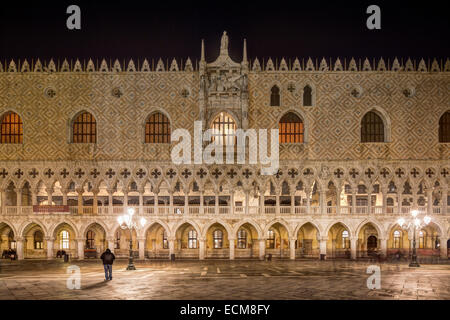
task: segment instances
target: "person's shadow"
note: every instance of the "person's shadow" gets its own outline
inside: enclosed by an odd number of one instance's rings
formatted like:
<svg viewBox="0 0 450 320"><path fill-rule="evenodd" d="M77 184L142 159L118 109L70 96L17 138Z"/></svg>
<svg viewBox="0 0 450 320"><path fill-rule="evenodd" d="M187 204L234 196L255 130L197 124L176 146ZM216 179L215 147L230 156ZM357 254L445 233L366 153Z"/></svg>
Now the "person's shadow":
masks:
<svg viewBox="0 0 450 320"><path fill-rule="evenodd" d="M82 290L88 290L93 289L100 288L107 285L108 281L103 281L95 283L85 286L82 287Z"/></svg>

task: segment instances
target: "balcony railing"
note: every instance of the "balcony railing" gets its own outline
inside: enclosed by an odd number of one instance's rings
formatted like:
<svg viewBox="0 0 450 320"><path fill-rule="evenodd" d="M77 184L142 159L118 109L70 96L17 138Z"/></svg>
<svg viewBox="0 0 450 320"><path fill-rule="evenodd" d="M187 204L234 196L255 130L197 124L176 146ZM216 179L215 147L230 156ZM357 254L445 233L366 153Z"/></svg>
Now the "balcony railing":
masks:
<svg viewBox="0 0 450 320"><path fill-rule="evenodd" d="M432 206L430 210L427 206L412 207L408 206L386 206L385 210L382 206L371 206L370 209L366 206L340 206L339 208L335 206L327 206L323 209L319 206L310 206L308 211L308 206L264 206L263 209L257 206L250 206L247 208L244 206L185 206L163 206L145 205L141 207L137 206L98 206L95 211L93 206L69 206L69 212L33 213L33 206L6 206L1 208L0 214L7 215L54 214L87 215L121 215L129 208L134 208L136 213L147 215L157 215L161 216L166 215L212 215L216 214L225 215L231 214L238 215L254 215L258 214L283 215L387 215L393 215L400 216L409 215L413 208L422 214L439 215L450 215L450 206L448 206L446 212L443 211L444 207L440 206Z"/></svg>

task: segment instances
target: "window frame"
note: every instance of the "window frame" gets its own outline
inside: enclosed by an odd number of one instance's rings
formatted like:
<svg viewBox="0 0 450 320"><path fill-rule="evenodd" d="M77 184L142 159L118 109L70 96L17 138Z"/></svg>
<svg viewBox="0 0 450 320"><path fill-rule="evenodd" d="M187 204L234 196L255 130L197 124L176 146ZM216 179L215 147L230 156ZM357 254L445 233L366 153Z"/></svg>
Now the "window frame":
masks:
<svg viewBox="0 0 450 320"><path fill-rule="evenodd" d="M97 144L97 121L93 114L87 111L80 111L73 119L71 125L71 143L78 144ZM86 115L87 119L82 118ZM89 132L87 132L87 128L89 128ZM77 131L80 130L81 127L81 132Z"/></svg>
<svg viewBox="0 0 450 320"><path fill-rule="evenodd" d="M170 118L164 113L160 111L155 111L150 114L146 119L144 126L144 144L170 144L172 131Z"/></svg>
<svg viewBox="0 0 450 320"><path fill-rule="evenodd" d="M13 111L7 111L1 116L0 127L0 144L23 144L23 121L21 116L17 113ZM5 120L9 120L6 123Z"/></svg>

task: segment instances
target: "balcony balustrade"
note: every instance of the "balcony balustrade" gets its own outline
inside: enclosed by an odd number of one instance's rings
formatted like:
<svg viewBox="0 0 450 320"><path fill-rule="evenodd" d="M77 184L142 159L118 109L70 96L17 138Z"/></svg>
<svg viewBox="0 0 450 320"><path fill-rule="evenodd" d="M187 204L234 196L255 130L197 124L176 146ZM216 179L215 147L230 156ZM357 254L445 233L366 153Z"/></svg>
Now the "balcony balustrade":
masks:
<svg viewBox="0 0 450 320"><path fill-rule="evenodd" d="M338 207L334 206L326 206L323 211L321 206L310 206L308 211L308 206L265 206L261 208L257 206L250 206L247 208L244 206L191 206L165 206L145 205L141 207L137 206L98 206L95 208L92 206L68 206L68 212L45 212L33 213L33 206L6 206L1 208L0 214L12 216L36 214L51 214L90 215L112 215L117 216L123 214L129 208L134 208L136 213L147 215L207 215L212 215L216 214L225 215L231 214L236 215L255 215L259 214L278 215L391 215L400 216L409 215L412 209L418 210L421 214L440 215L450 215L450 206L446 207L446 213L443 206L424 206L415 207L409 206L386 206L385 208L382 206L354 206L342 206Z"/></svg>

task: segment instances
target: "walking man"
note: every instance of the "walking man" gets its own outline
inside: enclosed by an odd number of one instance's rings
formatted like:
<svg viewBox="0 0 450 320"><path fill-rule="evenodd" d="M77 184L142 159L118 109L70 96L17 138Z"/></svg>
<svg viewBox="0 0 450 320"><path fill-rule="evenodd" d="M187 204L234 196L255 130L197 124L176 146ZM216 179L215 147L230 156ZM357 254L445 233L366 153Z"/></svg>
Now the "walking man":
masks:
<svg viewBox="0 0 450 320"><path fill-rule="evenodd" d="M105 281L112 280L112 265L115 259L115 255L109 250L111 249L106 249L106 250L101 256L101 258L103 262L105 274Z"/></svg>

